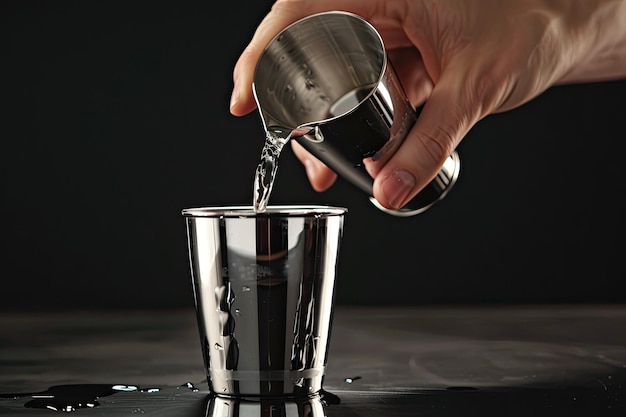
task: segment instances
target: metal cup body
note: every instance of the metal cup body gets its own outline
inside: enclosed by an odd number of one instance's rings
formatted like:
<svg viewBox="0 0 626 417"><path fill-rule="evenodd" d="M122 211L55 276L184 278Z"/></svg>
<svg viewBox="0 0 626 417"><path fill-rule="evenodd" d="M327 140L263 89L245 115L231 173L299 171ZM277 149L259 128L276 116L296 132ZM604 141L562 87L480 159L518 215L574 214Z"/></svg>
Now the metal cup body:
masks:
<svg viewBox="0 0 626 417"><path fill-rule="evenodd" d="M325 206L269 206L264 213L256 213L252 207L210 207L184 210L188 239L188 246L195 303L203 356L209 385L212 392L220 396L243 397L301 397L320 392L325 369L332 319L335 278L345 209Z"/></svg>
<svg viewBox="0 0 626 417"><path fill-rule="evenodd" d="M292 138L341 176L368 194L375 205L390 214L405 216L421 213L445 196L458 177L460 165L459 157L455 152L448 158L438 176L401 210L388 210L379 205L372 197L373 180L367 172L363 162L365 158L388 160L398 148L417 119L418 113L411 105L388 58L382 39L373 26L359 16L344 12L325 12L306 17L288 26L267 45L256 66L253 86L255 97L266 131L275 132L290 131Z"/></svg>
<svg viewBox="0 0 626 417"><path fill-rule="evenodd" d="M208 400L207 406L206 417L313 417L326 417L325 408L325 400L319 395L292 399L271 398L267 399L262 398L258 399L250 400L239 398L229 398L216 396Z"/></svg>

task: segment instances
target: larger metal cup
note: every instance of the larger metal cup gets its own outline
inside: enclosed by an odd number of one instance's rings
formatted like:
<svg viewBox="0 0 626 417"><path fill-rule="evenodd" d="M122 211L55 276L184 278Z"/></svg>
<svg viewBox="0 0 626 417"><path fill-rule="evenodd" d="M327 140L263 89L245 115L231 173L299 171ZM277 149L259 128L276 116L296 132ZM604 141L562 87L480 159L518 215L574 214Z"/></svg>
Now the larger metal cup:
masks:
<svg viewBox="0 0 626 417"><path fill-rule="evenodd" d="M368 194L375 205L382 210L398 216L409 216L423 212L445 196L455 183L459 174L460 162L456 152L447 158L441 171L416 197L400 210L389 210L382 207L372 196L373 181L365 169L363 162L365 158L390 158L400 145L417 119L417 112L410 104L388 58L382 39L373 26L359 16L344 12L326 12L306 17L288 26L266 46L256 66L253 85L255 97L265 130L286 137L285 132L333 170Z"/></svg>
<svg viewBox="0 0 626 417"><path fill-rule="evenodd" d="M210 207L183 210L188 237L188 246L198 325L209 387L216 395L234 397L298 397L309 396L320 392L326 365L333 307L334 287L340 243L343 231L344 208L321 206L269 206L264 213L256 213L252 207Z"/></svg>

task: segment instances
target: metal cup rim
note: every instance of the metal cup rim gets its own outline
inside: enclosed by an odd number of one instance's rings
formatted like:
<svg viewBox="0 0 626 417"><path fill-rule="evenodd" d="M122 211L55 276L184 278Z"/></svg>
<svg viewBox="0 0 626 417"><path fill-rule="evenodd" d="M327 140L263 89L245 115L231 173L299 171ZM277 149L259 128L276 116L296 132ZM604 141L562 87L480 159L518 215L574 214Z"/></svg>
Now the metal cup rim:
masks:
<svg viewBox="0 0 626 417"><path fill-rule="evenodd" d="M302 217L321 216L325 217L342 215L347 212L347 208L338 206L318 205L270 205L262 212L257 212L252 205L233 205L229 206L208 206L182 209L182 215L186 217L233 218L247 218L270 217L276 216L283 217Z"/></svg>

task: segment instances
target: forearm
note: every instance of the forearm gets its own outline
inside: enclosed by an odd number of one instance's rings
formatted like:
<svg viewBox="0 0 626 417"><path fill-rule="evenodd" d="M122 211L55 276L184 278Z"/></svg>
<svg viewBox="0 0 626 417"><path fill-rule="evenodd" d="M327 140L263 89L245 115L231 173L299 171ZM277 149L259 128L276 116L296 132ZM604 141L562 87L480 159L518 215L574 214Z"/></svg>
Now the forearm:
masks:
<svg viewBox="0 0 626 417"><path fill-rule="evenodd" d="M582 82L590 82L621 79L626 79L626 0L565 0L565 7L569 7L571 12L566 19L575 22L572 36L579 37L580 44L584 46L577 63L559 80L559 84Z"/></svg>

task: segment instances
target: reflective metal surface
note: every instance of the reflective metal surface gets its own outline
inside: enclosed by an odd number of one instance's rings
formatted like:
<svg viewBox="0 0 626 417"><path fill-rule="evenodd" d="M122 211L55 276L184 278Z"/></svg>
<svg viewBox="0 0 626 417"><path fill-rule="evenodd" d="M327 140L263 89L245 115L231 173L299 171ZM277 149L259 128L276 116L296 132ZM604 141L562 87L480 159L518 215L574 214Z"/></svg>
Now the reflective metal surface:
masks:
<svg viewBox="0 0 626 417"><path fill-rule="evenodd" d="M345 209L333 207L283 206L269 206L263 213L257 213L250 207L220 207L185 210L192 281L203 356L210 388L215 394L233 396L307 396L321 391L325 369L331 326L335 278Z"/></svg>
<svg viewBox="0 0 626 417"><path fill-rule="evenodd" d="M265 129L283 137L291 137L340 175L371 196L373 181L365 169L364 159L371 158L384 161L393 155L419 116L409 102L387 56L382 39L374 27L358 16L342 12L327 12L306 17L287 27L268 44L257 64L253 84L255 96ZM459 174L460 162L457 154L453 153L446 161L441 173L401 210L382 209L389 214L408 216L423 212L446 195L456 181ZM371 198L377 207L383 207Z"/></svg>
<svg viewBox="0 0 626 417"><path fill-rule="evenodd" d="M237 417L241 416L260 417L276 417L280 416L291 417L326 417L325 410L325 404L321 396L317 395L313 396L288 400L278 398L260 399L251 400L247 399L215 397L210 399L207 405L207 410L206 417Z"/></svg>

